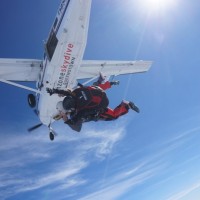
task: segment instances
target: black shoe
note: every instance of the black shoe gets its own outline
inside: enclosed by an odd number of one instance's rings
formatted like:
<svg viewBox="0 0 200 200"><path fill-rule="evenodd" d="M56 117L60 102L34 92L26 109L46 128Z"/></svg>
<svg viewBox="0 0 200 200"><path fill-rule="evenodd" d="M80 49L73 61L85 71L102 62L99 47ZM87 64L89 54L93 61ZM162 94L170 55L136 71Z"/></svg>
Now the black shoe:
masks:
<svg viewBox="0 0 200 200"><path fill-rule="evenodd" d="M128 104L130 109L131 109L138 113L140 112L139 108L132 102L130 101Z"/></svg>
<svg viewBox="0 0 200 200"><path fill-rule="evenodd" d="M111 81L110 83L111 87L113 85L119 85L119 81Z"/></svg>

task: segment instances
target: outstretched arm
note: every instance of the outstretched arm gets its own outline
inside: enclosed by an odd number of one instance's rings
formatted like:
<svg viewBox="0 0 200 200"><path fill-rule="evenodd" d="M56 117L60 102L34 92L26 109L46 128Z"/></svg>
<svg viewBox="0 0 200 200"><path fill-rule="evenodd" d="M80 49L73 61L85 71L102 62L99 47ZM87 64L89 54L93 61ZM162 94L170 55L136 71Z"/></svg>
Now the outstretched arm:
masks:
<svg viewBox="0 0 200 200"><path fill-rule="evenodd" d="M112 82L107 81L104 83L98 84L98 86L104 90L111 88L112 85L119 85L119 81L110 81Z"/></svg>
<svg viewBox="0 0 200 200"><path fill-rule="evenodd" d="M56 89L52 88L54 89L48 88L46 88L47 93L51 94L49 95L56 94L64 96L71 95L71 91L68 90L68 91Z"/></svg>

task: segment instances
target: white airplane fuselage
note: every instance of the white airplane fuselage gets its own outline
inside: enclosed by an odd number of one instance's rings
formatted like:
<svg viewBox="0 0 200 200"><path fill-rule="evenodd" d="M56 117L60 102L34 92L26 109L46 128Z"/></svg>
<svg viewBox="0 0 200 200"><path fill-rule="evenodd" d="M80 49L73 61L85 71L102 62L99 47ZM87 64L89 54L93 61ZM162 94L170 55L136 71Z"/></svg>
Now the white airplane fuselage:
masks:
<svg viewBox="0 0 200 200"><path fill-rule="evenodd" d="M86 45L90 11L91 5L91 0L63 0L60 6L54 23L50 32L49 37L45 46L46 50L41 72L37 84L38 89L40 90L40 94L38 97L38 112L40 120L43 124L48 125L53 122L53 117L57 113L56 106L57 102L63 99L57 95L53 95L51 96L46 92L46 88L68 89L72 89L77 84L76 77L79 68L82 61Z"/></svg>

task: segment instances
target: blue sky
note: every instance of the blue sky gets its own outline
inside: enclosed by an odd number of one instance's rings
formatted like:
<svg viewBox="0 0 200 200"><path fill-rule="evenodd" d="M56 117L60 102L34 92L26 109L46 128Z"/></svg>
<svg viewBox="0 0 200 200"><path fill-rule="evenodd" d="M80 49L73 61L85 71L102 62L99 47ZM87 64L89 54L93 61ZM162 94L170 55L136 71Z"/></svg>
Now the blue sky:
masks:
<svg viewBox="0 0 200 200"><path fill-rule="evenodd" d="M86 123L82 132L78 134L72 131L60 121L52 126L59 133L54 142L49 141L47 128L43 127L30 134L26 130L39 121L27 104L27 91L0 83L1 98L0 103L0 137L0 199L17 200L25 199L32 200L38 199L47 200L51 199L62 200L68 199L95 200L101 199L118 200L198 200L200 195L200 175L199 171L200 161L200 92L199 65L200 61L199 52L200 43L199 36L200 2L196 0L176 0L172 1L162 0L159 7L154 4L152 0L93 0L87 47L83 59L127 60L154 60L153 66L147 73L115 77L121 83L107 92L110 99L110 107L114 107L120 103L122 99L135 101L142 113L130 112L125 116L113 122ZM56 0L37 0L33 1L17 0L13 1L1 0L0 13L1 30L0 35L0 57L13 58L30 58L43 59L43 42L46 38L57 11L60 1ZM27 85L34 87L32 83Z"/></svg>

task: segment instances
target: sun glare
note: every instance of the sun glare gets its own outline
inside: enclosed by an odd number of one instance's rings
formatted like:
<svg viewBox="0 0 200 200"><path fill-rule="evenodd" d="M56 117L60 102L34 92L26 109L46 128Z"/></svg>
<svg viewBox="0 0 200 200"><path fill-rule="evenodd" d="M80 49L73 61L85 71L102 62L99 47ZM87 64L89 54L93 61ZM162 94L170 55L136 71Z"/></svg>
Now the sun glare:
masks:
<svg viewBox="0 0 200 200"><path fill-rule="evenodd" d="M153 12L162 12L166 11L171 8L175 6L177 0L145 0L141 1L143 5L142 5L145 9L146 10Z"/></svg>

